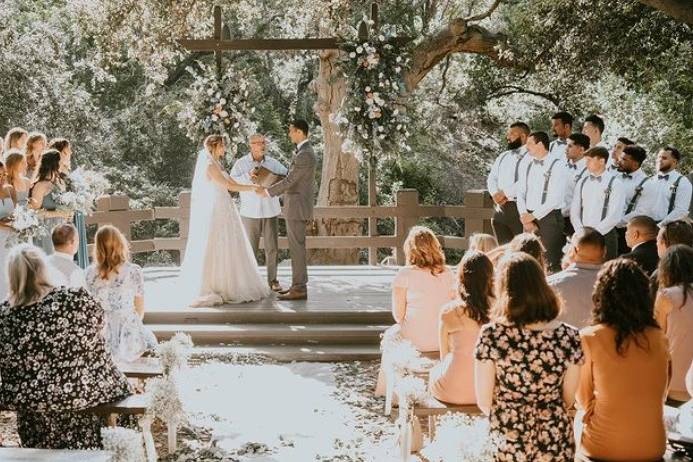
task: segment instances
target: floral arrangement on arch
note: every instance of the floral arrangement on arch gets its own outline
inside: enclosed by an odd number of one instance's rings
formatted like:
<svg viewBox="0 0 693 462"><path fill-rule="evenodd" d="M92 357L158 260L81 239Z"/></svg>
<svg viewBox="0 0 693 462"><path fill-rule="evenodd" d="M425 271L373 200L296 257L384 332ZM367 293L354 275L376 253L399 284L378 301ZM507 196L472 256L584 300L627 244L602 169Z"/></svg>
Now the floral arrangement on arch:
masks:
<svg viewBox="0 0 693 462"><path fill-rule="evenodd" d="M231 142L230 147L234 155L238 144L246 142L248 136L256 130L256 124L251 121L249 117L256 111L248 102L250 87L243 73L231 68L219 79L211 67L200 63L200 72L188 66L187 71L192 75L193 81L190 87L186 90L187 102L182 104L177 116L180 127L186 129L188 138L199 143L206 135L216 134L227 135Z"/></svg>
<svg viewBox="0 0 693 462"><path fill-rule="evenodd" d="M355 153L360 159L380 151L391 153L397 150L410 151L407 141L409 118L399 100L405 89L403 77L410 60L408 48L399 44L392 33L384 32L365 41L359 39L344 42L340 47L344 53L340 63L342 71L348 82L347 92L339 112L333 116L333 121L341 126L341 131L345 140L342 146L342 151Z"/></svg>

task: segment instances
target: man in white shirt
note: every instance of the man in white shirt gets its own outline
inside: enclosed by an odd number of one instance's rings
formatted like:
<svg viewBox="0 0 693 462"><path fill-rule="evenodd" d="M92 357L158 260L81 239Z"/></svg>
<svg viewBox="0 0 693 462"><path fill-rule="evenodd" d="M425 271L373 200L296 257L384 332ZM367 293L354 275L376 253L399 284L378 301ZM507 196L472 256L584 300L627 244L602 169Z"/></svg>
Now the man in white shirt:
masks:
<svg viewBox="0 0 693 462"><path fill-rule="evenodd" d="M261 197L254 192L240 192L241 205L240 212L245 230L256 258L258 257L260 239L262 235L264 243L268 282L273 291L278 291L282 290L277 278L278 234L278 216L282 213L278 197ZM233 179L242 184L251 184L255 176L256 169L263 167L279 175L286 175L287 169L277 160L266 155L266 138L260 134L254 134L249 138L250 153L240 158L235 162L230 174Z"/></svg>
<svg viewBox="0 0 693 462"><path fill-rule="evenodd" d="M86 283L84 271L73 261L79 247L79 237L76 228L71 224L62 224L54 227L52 231L51 236L55 252L47 257L47 261L51 278L56 286L63 286L71 288L86 288Z"/></svg>
<svg viewBox="0 0 693 462"><path fill-rule="evenodd" d="M576 184L584 177L587 171L586 162L584 154L589 148L590 139L582 133L574 133L568 136L566 155L566 163L567 177L564 204L562 208L562 214L564 218L564 233L566 237L571 236L574 232L570 218L570 209Z"/></svg>
<svg viewBox="0 0 693 462"><path fill-rule="evenodd" d="M659 223L660 227L672 221L683 219L688 217L689 210L693 188L690 181L684 176L679 173L676 169L681 158L680 152L675 148L671 146L667 146L660 150L657 157L656 164L658 173L657 178L657 187L658 191L655 208L655 218Z"/></svg>
<svg viewBox="0 0 693 462"><path fill-rule="evenodd" d="M586 227L593 228L602 234L605 239L607 252L606 256L607 260L615 258L618 253L618 240L615 229L623 217L625 196L623 184L618 179L616 173L606 171L606 166L610 153L605 147L594 147L585 152L586 163L589 174L577 184L571 207L571 221L576 232Z"/></svg>
<svg viewBox="0 0 693 462"><path fill-rule="evenodd" d="M625 238L626 227L631 219L638 216L648 216L652 217L657 196L657 183L644 172L641 167L647 156L646 151L642 147L635 145L625 146L619 158L618 164L619 180L624 184L625 205L624 216L617 226L618 244L618 254L622 255L630 251Z"/></svg>
<svg viewBox="0 0 693 462"><path fill-rule="evenodd" d="M526 153L524 146L530 131L528 126L521 122L515 122L508 129L506 135L508 149L499 155L494 162L487 178L487 188L495 203L495 212L491 222L496 238L501 245L510 242L515 235L522 233L522 227L517 210L516 199L518 183L520 175L521 165Z"/></svg>
<svg viewBox="0 0 693 462"><path fill-rule="evenodd" d="M605 127L604 122L602 118L594 114L592 114L585 119L582 129L582 133L586 135L590 138L590 147L596 147L598 146L608 148L602 140L602 135L604 131Z"/></svg>
<svg viewBox="0 0 693 462"><path fill-rule="evenodd" d="M573 116L567 112L562 111L554 114L551 119L551 125L554 137L557 138L550 143L549 152L551 157L564 161L568 142L567 139L572 132Z"/></svg>
<svg viewBox="0 0 693 462"><path fill-rule="evenodd" d="M528 136L526 147L530 157L523 164L520 174L520 180L517 199L517 205L524 231L538 233L545 248L550 272L560 271L561 267L562 248L565 242L563 231L564 224L561 211L563 204L565 192L565 183L567 179L567 170L564 162L549 157L549 136L544 132L534 132Z"/></svg>

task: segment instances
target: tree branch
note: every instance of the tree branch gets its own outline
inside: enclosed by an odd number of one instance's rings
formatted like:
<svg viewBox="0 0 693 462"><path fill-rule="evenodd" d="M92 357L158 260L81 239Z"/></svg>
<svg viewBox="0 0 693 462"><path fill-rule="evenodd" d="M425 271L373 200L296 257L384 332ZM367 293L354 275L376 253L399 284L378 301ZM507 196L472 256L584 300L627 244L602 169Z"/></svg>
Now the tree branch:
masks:
<svg viewBox="0 0 693 462"><path fill-rule="evenodd" d="M164 82L164 87L170 87L177 83L187 72L187 67L193 65L197 60L203 56L212 54L212 52L195 52L188 55L185 59L176 65L175 69L169 73L168 77Z"/></svg>
<svg viewBox="0 0 693 462"><path fill-rule="evenodd" d="M556 95L530 90L525 89L521 87L514 85L506 85L496 89L495 92L490 94L486 99L489 100L500 98L504 96L509 96L515 94L527 94L543 98L551 102L558 108L560 107L560 103L559 99Z"/></svg>
<svg viewBox="0 0 693 462"><path fill-rule="evenodd" d="M450 25L421 43L414 49L411 68L404 76L405 84L408 91L412 91L428 72L447 56L452 53L460 52L486 55L497 61L498 57L495 46L505 40L504 35L491 32L484 28L476 25L468 25L464 19L459 18L452 21Z"/></svg>
<svg viewBox="0 0 693 462"><path fill-rule="evenodd" d="M693 26L693 5L690 0L639 0L640 3L652 7L677 20Z"/></svg>
<svg viewBox="0 0 693 462"><path fill-rule="evenodd" d="M468 23L472 21L480 21L490 16L497 8L500 4L502 0L495 0L494 2L489 9L485 12L465 19L466 22Z"/></svg>

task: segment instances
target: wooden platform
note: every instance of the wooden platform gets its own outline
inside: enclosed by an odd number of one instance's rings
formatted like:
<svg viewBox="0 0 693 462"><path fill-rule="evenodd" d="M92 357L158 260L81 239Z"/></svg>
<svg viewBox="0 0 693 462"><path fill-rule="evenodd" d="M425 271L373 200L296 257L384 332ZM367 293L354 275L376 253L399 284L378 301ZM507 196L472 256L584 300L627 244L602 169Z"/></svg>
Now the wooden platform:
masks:
<svg viewBox="0 0 693 462"><path fill-rule="evenodd" d="M198 348L207 353L261 353L282 361L300 360L305 361L365 360L380 358L379 345L381 333L394 322L390 310L391 284L398 267L343 266L309 266L308 301L279 301L274 294L266 299L254 302L205 308L192 308L181 303L178 275L180 269L173 267L145 268L145 322L160 340L165 340L180 331L190 334ZM290 267L279 266L279 280L286 288L290 283Z"/></svg>
<svg viewBox="0 0 693 462"><path fill-rule="evenodd" d="M109 462L113 460L113 453L105 451L67 450L54 450L40 449L18 448L0 448L0 461L5 462Z"/></svg>

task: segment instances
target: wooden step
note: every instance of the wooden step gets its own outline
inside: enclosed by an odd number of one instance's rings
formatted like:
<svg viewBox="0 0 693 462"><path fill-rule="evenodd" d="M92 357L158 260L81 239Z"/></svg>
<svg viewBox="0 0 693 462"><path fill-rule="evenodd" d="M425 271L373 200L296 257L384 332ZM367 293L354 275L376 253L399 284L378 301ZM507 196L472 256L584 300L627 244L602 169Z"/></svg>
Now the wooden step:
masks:
<svg viewBox="0 0 693 462"><path fill-rule="evenodd" d="M382 310L340 311L303 311L255 309L231 309L205 308L194 308L185 310L155 311L145 312L144 324L261 324L270 323L285 324L289 323L300 324L380 324L386 325L394 323L391 312Z"/></svg>
<svg viewBox="0 0 693 462"><path fill-rule="evenodd" d="M380 335L389 325L369 325L347 324L337 325L315 324L291 324L287 325L261 324L150 324L148 326L154 333L159 341L167 340L178 332L184 332L190 335L196 345L214 346L262 344L266 345L299 344L317 345L334 344L363 344L378 345L380 341Z"/></svg>
<svg viewBox="0 0 693 462"><path fill-rule="evenodd" d="M269 357L277 361L284 362L300 361L305 362L328 362L351 361L368 361L380 359L380 350L378 345L370 345L353 344L349 345L252 345L219 347L207 346L201 346L193 348L193 357L227 357L233 355L261 355Z"/></svg>

